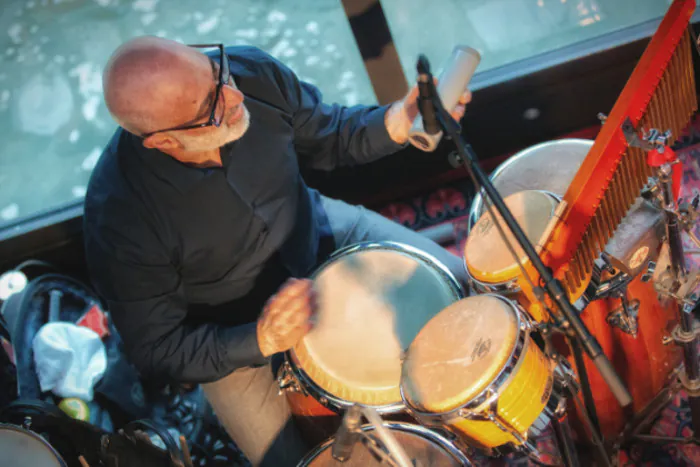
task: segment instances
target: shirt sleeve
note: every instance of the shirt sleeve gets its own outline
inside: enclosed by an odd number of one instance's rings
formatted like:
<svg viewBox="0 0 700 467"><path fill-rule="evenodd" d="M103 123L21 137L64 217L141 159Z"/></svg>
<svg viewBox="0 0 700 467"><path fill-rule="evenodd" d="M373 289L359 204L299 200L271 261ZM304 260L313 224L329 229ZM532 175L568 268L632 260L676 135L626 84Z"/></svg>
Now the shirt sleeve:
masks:
<svg viewBox="0 0 700 467"><path fill-rule="evenodd" d="M86 226L86 255L91 276L98 291L106 301L113 321L123 341L126 354L144 377L177 382L201 383L214 381L225 376L237 368L266 362L258 347L255 323L241 326L225 326L214 324L190 325L186 324L187 306L180 277L169 259L154 252L158 251L147 238L130 236L131 241L112 235L99 228L99 236Z"/></svg>
<svg viewBox="0 0 700 467"><path fill-rule="evenodd" d="M295 147L301 163L312 168L323 170L331 170L337 167L368 163L398 151L407 145L394 142L390 137L385 121L385 116L390 106L355 106L349 107L336 104L325 104L319 88L298 78L293 71L281 63L273 59L277 69L276 74L291 108Z"/></svg>

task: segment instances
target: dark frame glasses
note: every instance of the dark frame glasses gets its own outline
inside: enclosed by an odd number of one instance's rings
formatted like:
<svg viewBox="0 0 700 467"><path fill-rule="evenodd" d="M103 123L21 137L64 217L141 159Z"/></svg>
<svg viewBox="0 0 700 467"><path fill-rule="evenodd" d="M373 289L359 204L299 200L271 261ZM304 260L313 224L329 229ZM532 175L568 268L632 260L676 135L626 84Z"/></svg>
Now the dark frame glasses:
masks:
<svg viewBox="0 0 700 467"><path fill-rule="evenodd" d="M206 122L202 123L178 126L159 130L143 134L142 137L146 138L157 133L171 131L186 130L206 127L211 126L220 127L221 121L216 121L216 111L223 86L228 83L230 76L230 70L228 58L225 53L223 44L193 44L187 46L195 48L218 48L220 53L219 72L219 78L209 118Z"/></svg>

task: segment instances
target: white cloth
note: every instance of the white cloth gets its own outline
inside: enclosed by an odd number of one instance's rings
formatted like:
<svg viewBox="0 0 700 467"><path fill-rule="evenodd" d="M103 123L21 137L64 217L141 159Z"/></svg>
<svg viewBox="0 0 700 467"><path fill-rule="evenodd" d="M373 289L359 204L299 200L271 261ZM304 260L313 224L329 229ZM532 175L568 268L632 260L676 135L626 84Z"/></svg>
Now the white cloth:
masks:
<svg viewBox="0 0 700 467"><path fill-rule="evenodd" d="M42 391L51 391L59 397L77 397L88 403L93 397L93 387L104 375L107 365L107 359L105 347L98 334L88 328L65 322L56 322L43 325L33 340L33 351L36 370Z"/></svg>

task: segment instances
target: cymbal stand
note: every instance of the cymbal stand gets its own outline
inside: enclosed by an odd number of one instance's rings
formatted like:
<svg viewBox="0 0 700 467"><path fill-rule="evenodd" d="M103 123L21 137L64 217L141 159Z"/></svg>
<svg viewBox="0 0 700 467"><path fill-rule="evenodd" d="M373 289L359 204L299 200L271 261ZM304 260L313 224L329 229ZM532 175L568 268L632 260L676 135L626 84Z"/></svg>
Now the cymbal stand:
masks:
<svg viewBox="0 0 700 467"><path fill-rule="evenodd" d="M698 206L700 199L697 195L690 203L675 199L679 196L682 169L678 158L673 150L666 145L671 135L670 130L662 133L654 129L650 130L640 139L629 119L622 127L629 144L647 150L647 163L657 171L656 183L642 195L654 201L663 209L666 220L668 263L654 271L654 282L656 290L661 294L678 302L680 311L679 322L672 334L664 343L678 345L683 349L684 363L677 376L680 384L676 384L660 395L649 410L642 414L630 423L622 435L623 442L631 437L647 441L698 442L697 438L700 431L700 361L698 353L700 342L700 328L694 325L695 312L700 308L700 302L694 292L700 283L700 274L696 271L692 272L687 269L681 231L687 231L694 242L700 243L692 232L698 218ZM680 389L684 389L688 396L694 435L692 439L645 436L639 434L639 424L650 421L652 416L660 411Z"/></svg>

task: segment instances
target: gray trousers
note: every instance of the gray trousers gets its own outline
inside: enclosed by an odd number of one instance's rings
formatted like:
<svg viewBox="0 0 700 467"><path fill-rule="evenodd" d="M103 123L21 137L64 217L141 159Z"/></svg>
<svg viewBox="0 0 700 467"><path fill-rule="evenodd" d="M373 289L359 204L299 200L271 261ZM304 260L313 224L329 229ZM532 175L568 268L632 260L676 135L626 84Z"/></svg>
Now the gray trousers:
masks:
<svg viewBox="0 0 700 467"><path fill-rule="evenodd" d="M279 390L270 366L239 369L218 381L201 385L207 398L228 433L254 466L295 466L312 446L306 446L293 422L285 394L279 395ZM372 211L360 206L355 206L336 200L324 197L323 204L329 219L337 248L364 241L393 241L408 244L430 254L450 269L463 285L467 282L462 260L425 237Z"/></svg>

